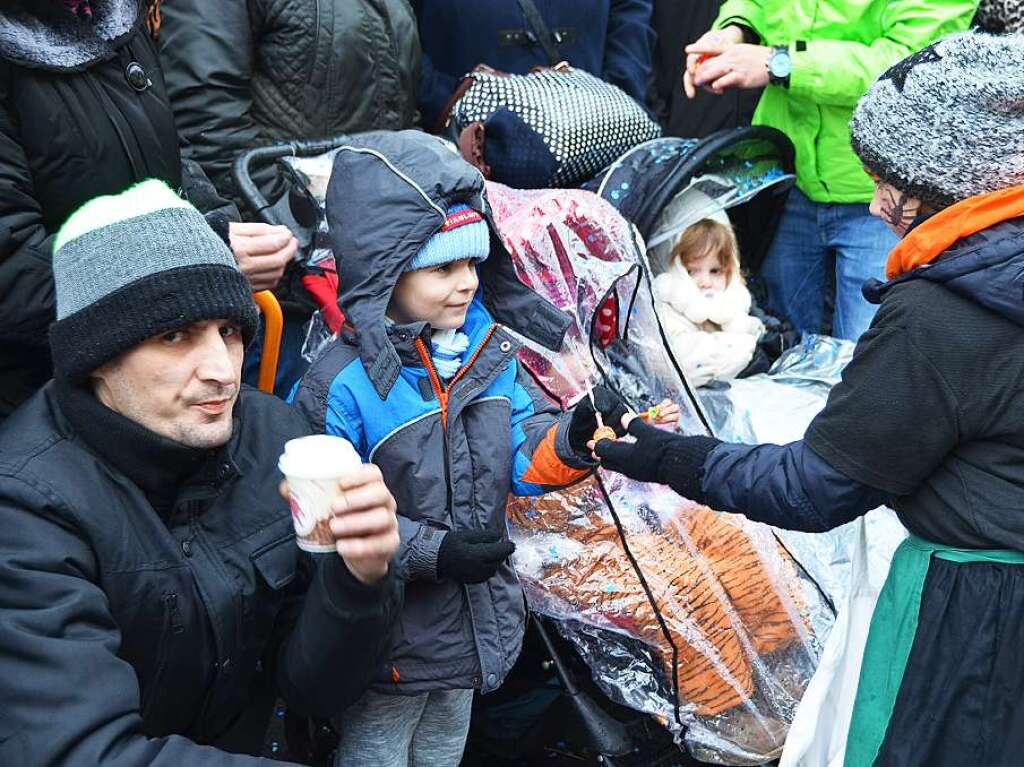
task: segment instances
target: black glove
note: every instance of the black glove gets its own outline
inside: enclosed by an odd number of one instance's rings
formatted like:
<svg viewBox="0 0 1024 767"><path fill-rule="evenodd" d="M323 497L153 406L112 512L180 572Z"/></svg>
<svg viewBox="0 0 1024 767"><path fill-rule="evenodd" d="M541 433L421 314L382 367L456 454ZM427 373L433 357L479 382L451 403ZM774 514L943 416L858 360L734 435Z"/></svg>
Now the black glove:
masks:
<svg viewBox="0 0 1024 767"><path fill-rule="evenodd" d="M593 404L588 396L579 401L573 410L568 430L568 440L572 448L578 455L590 458L591 453L587 446L598 426L595 414L594 403L601 413L604 425L613 428L617 436L623 436L625 432L621 425L622 416L630 411L615 392L603 386L598 386L593 389Z"/></svg>
<svg viewBox="0 0 1024 767"><path fill-rule="evenodd" d="M704 462L710 452L721 442L717 439L701 436L684 436L649 425L637 416L630 424L628 431L635 438L635 442L603 440L598 442L594 451L601 461L601 466L639 481L666 484L679 494L695 502L704 503L705 499L701 487Z"/></svg>
<svg viewBox="0 0 1024 767"><path fill-rule="evenodd" d="M474 530L463 532L447 532L438 551L437 569L438 577L450 579L463 583L481 583L493 576L499 567L515 550L515 546L511 541L503 540L499 532L487 530Z"/></svg>

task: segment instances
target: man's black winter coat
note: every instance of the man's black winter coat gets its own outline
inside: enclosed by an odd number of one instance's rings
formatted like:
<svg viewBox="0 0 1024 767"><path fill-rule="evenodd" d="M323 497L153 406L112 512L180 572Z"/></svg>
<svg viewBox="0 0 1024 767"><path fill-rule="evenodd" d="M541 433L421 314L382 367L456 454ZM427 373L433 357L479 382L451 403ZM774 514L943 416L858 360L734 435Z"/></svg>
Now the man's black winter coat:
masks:
<svg viewBox="0 0 1024 767"><path fill-rule="evenodd" d="M303 714L333 716L362 693L388 639L392 618L399 608L400 587L392 576L372 588L357 582L337 555L308 555L297 550L287 505L278 495L276 461L285 440L308 433L305 420L282 401L245 388L235 408L235 432L228 446L206 457L179 490L154 505L139 485L99 453L126 455L146 450L146 439L133 439L131 427L114 428L103 452L92 448L99 431L66 414L51 382L0 427L0 723L0 765L83 767L267 765L264 760L238 754L258 753L275 694Z"/></svg>

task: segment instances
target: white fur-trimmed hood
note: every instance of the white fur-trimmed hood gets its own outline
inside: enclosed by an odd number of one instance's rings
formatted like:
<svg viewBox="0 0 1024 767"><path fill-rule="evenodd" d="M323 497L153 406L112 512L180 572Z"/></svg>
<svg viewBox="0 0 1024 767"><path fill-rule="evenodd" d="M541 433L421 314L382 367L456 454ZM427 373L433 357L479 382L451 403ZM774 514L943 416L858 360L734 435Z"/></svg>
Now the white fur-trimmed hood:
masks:
<svg viewBox="0 0 1024 767"><path fill-rule="evenodd" d="M657 277L654 283L654 292L657 299L694 324L699 326L708 321L723 328L738 319L747 317L750 311L752 302L750 294L743 282L738 276L734 276L725 291L708 296L703 295L681 262L676 261L663 273Z"/></svg>

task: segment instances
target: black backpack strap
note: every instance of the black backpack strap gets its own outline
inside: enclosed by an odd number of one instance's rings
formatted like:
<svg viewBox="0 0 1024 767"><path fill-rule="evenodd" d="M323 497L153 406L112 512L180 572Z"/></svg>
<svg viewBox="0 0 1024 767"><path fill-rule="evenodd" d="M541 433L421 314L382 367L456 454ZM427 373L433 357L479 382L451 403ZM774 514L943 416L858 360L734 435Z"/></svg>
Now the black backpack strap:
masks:
<svg viewBox="0 0 1024 767"><path fill-rule="evenodd" d="M563 61L563 57L558 53L556 38L548 27L538 9L532 0L517 0L520 8L528 25L531 29L549 61L550 66L554 66Z"/></svg>

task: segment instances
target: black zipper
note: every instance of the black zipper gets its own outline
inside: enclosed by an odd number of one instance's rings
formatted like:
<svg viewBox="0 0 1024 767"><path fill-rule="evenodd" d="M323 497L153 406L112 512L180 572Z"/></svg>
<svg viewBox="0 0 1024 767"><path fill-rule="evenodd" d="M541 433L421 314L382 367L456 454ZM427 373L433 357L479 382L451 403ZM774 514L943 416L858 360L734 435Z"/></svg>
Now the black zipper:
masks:
<svg viewBox="0 0 1024 767"><path fill-rule="evenodd" d="M451 483L451 479L449 461L449 451L447 442L448 440L447 430L443 427L442 434L443 457L445 472L446 494L446 512L452 523L452 527L454 530L454 519L452 515L453 509L453 491Z"/></svg>
<svg viewBox="0 0 1024 767"><path fill-rule="evenodd" d="M145 697L140 703L140 713L144 719L151 713L155 702L158 698L158 690L161 686L170 653L169 645L172 640L172 636L180 634L184 631L177 602L177 593L165 593L162 597L161 601L163 605L163 618L157 651L157 662L155 670L147 686Z"/></svg>
<svg viewBox="0 0 1024 767"><path fill-rule="evenodd" d="M452 519L453 492L450 474L447 425L447 414L448 394L466 371L470 369L491 339L496 329L497 325L492 325L488 330L483 341L463 367L458 371L447 386L442 385L441 381L426 350L426 346L421 339L417 339L416 344L417 350L431 382L431 386L439 402L442 418L442 438L446 488L446 511L448 515Z"/></svg>

